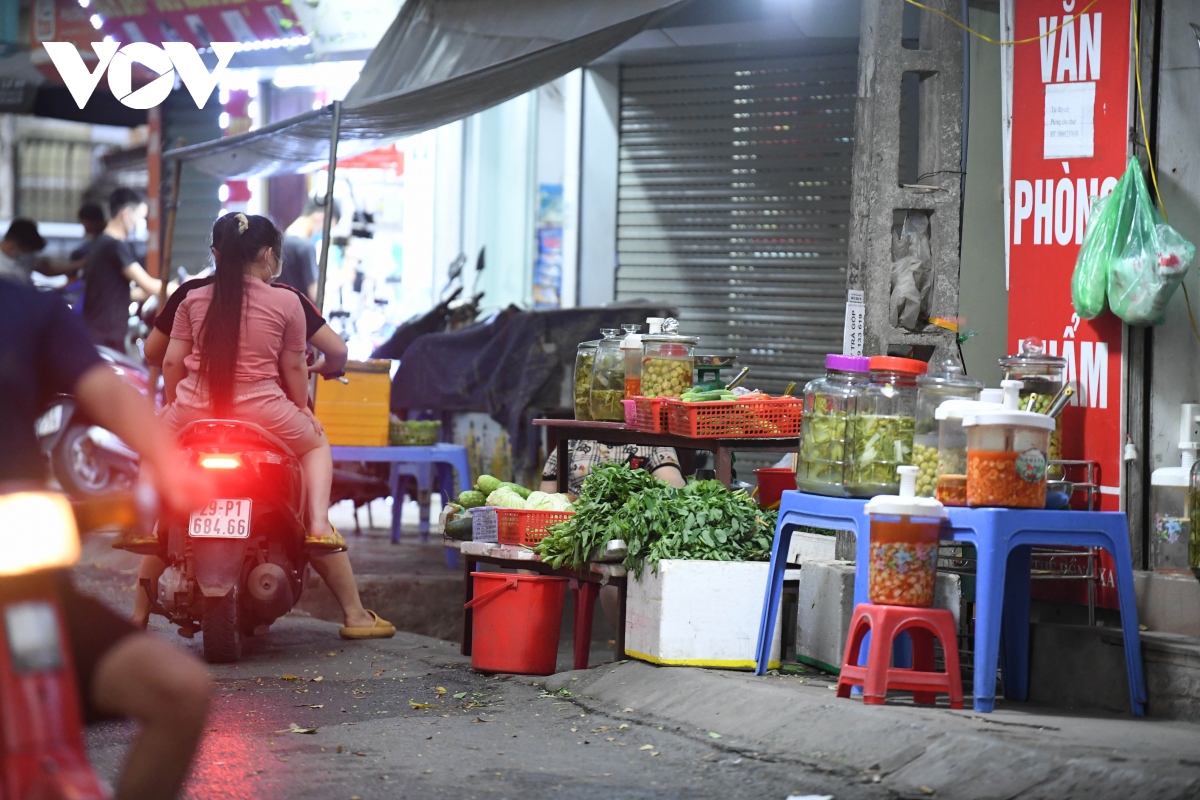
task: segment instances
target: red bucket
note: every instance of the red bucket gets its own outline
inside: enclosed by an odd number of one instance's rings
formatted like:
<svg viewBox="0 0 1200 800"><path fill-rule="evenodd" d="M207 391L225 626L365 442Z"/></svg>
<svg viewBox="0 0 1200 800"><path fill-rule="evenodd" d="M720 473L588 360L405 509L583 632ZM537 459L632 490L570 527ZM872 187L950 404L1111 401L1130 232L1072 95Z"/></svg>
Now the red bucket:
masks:
<svg viewBox="0 0 1200 800"><path fill-rule="evenodd" d="M472 572L474 598L465 607L473 609L472 636L472 668L482 672L539 675L553 674L556 667L564 598L568 579L549 576L532 576L487 572Z"/></svg>
<svg viewBox="0 0 1200 800"><path fill-rule="evenodd" d="M757 500L760 507L769 508L778 507L783 490L797 490L796 475L793 469L787 468L763 468L754 471L759 487Z"/></svg>

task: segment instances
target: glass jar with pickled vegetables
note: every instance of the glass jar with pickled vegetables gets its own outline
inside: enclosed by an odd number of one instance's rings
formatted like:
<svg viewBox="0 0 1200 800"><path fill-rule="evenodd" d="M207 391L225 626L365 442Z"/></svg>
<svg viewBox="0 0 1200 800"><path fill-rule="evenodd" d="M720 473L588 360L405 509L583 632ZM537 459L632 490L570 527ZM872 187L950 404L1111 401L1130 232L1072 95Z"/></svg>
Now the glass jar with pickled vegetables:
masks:
<svg viewBox="0 0 1200 800"><path fill-rule="evenodd" d="M967 506L967 433L962 424L963 418L968 414L1002 410L1001 389L982 389L979 400L953 399L944 401L935 411L935 419L938 425L938 439L936 473L936 499L947 506Z"/></svg>
<svg viewBox="0 0 1200 800"><path fill-rule="evenodd" d="M999 362L1004 371L1003 379L1020 381L1024 384L1020 397L1019 409L1044 414L1049 408L1054 398L1066 383L1067 371L1067 359L1047 354L1045 341L1034 336L1020 340L1017 354L1001 358ZM1061 460L1062 414L1056 418L1056 427L1051 436L1048 456L1051 461ZM1061 478L1061 468L1051 467L1050 478Z"/></svg>
<svg viewBox="0 0 1200 800"><path fill-rule="evenodd" d="M931 497L936 495L939 436L938 421L935 417L935 412L945 401L953 399L976 400L983 387L982 381L968 377L957 355L950 355L942 358L932 371L917 378L918 389L912 461L920 469L915 488L917 496Z"/></svg>
<svg viewBox="0 0 1200 800"><path fill-rule="evenodd" d="M1200 579L1200 460L1191 466L1186 502L1186 512L1189 523L1188 538L1188 562L1193 573Z"/></svg>
<svg viewBox="0 0 1200 800"><path fill-rule="evenodd" d="M580 420L591 420L590 399L592 375L598 342L600 340L591 340L578 344L574 375L574 403L575 419Z"/></svg>
<svg viewBox="0 0 1200 800"><path fill-rule="evenodd" d="M847 421L855 408L855 397L868 381L869 357L828 354L825 359L826 375L811 381L804 388L804 404L799 452L797 462L797 485L802 491L833 496L844 496Z"/></svg>
<svg viewBox="0 0 1200 800"><path fill-rule="evenodd" d="M590 395L591 419L599 421L624 421L623 401L625 392L624 379L624 356L621 346L622 342L621 331L617 329L601 329L602 338L598 343L592 375Z"/></svg>
<svg viewBox="0 0 1200 800"><path fill-rule="evenodd" d="M847 495L854 497L871 497L882 494L896 494L898 487L897 466L911 464L917 400L917 377L927 371L927 363L918 360L886 356L875 356L870 359L870 380L857 396L854 412L849 417L847 435L848 450L845 488Z"/></svg>
<svg viewBox="0 0 1200 800"><path fill-rule="evenodd" d="M671 397L676 398L693 385L694 355L697 338L678 334L678 321L672 319L665 319L662 332L656 335L647 335L642 338L643 351L641 383L642 394L646 397Z"/></svg>
<svg viewBox="0 0 1200 800"><path fill-rule="evenodd" d="M868 577L868 597L872 604L929 607L933 605L936 582L938 551L942 525L947 514L942 504L933 498L919 497L914 494L916 479L919 469L912 465L898 467L898 493L894 495L878 495L866 503L864 510L870 519Z"/></svg>
<svg viewBox="0 0 1200 800"><path fill-rule="evenodd" d="M1004 405L1001 411L988 411L965 415L962 422L968 436L967 467L967 502L970 507L1045 508L1046 499L1048 454L1051 433L1055 428L1054 418L1038 413L1019 410L1017 396L1020 382L1005 381Z"/></svg>

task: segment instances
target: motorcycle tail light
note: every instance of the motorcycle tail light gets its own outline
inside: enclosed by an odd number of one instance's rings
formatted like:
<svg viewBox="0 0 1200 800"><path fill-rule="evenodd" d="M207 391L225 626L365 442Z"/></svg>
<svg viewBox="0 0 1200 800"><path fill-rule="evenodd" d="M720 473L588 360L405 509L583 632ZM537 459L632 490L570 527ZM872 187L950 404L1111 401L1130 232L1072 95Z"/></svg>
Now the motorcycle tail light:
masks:
<svg viewBox="0 0 1200 800"><path fill-rule="evenodd" d="M213 454L202 455L199 460L200 466L207 469L220 469L225 470L238 468L242 466L242 462L239 456L235 455Z"/></svg>
<svg viewBox="0 0 1200 800"><path fill-rule="evenodd" d="M69 567L78 560L80 552L79 537L72 508L63 496L46 492L16 492L0 496L0 576L17 576L42 570Z"/></svg>

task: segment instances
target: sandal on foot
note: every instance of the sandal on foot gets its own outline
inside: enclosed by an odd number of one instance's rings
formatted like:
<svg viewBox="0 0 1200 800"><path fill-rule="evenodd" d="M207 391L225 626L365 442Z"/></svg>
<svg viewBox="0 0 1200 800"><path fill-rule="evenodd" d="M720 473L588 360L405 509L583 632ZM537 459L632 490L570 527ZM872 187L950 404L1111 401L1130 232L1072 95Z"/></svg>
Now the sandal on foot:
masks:
<svg viewBox="0 0 1200 800"><path fill-rule="evenodd" d="M316 536L310 532L305 535L305 546L310 550L316 550L326 554L347 550L348 546L343 536L330 524L331 533L323 536Z"/></svg>
<svg viewBox="0 0 1200 800"><path fill-rule="evenodd" d="M391 638L396 632L395 625L381 618L375 611L366 610L374 619L374 624L370 626L344 626L340 628L339 635L345 639L372 639Z"/></svg>

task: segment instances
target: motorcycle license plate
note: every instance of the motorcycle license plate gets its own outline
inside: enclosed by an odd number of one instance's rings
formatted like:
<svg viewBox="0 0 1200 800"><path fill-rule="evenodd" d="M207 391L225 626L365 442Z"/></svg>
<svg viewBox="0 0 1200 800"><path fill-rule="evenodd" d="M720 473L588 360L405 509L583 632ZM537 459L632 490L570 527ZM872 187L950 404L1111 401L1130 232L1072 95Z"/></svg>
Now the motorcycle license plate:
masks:
<svg viewBox="0 0 1200 800"><path fill-rule="evenodd" d="M204 538L247 538L250 532L251 512L251 499L219 499L212 501L205 509L191 514L188 531L190 536Z"/></svg>

